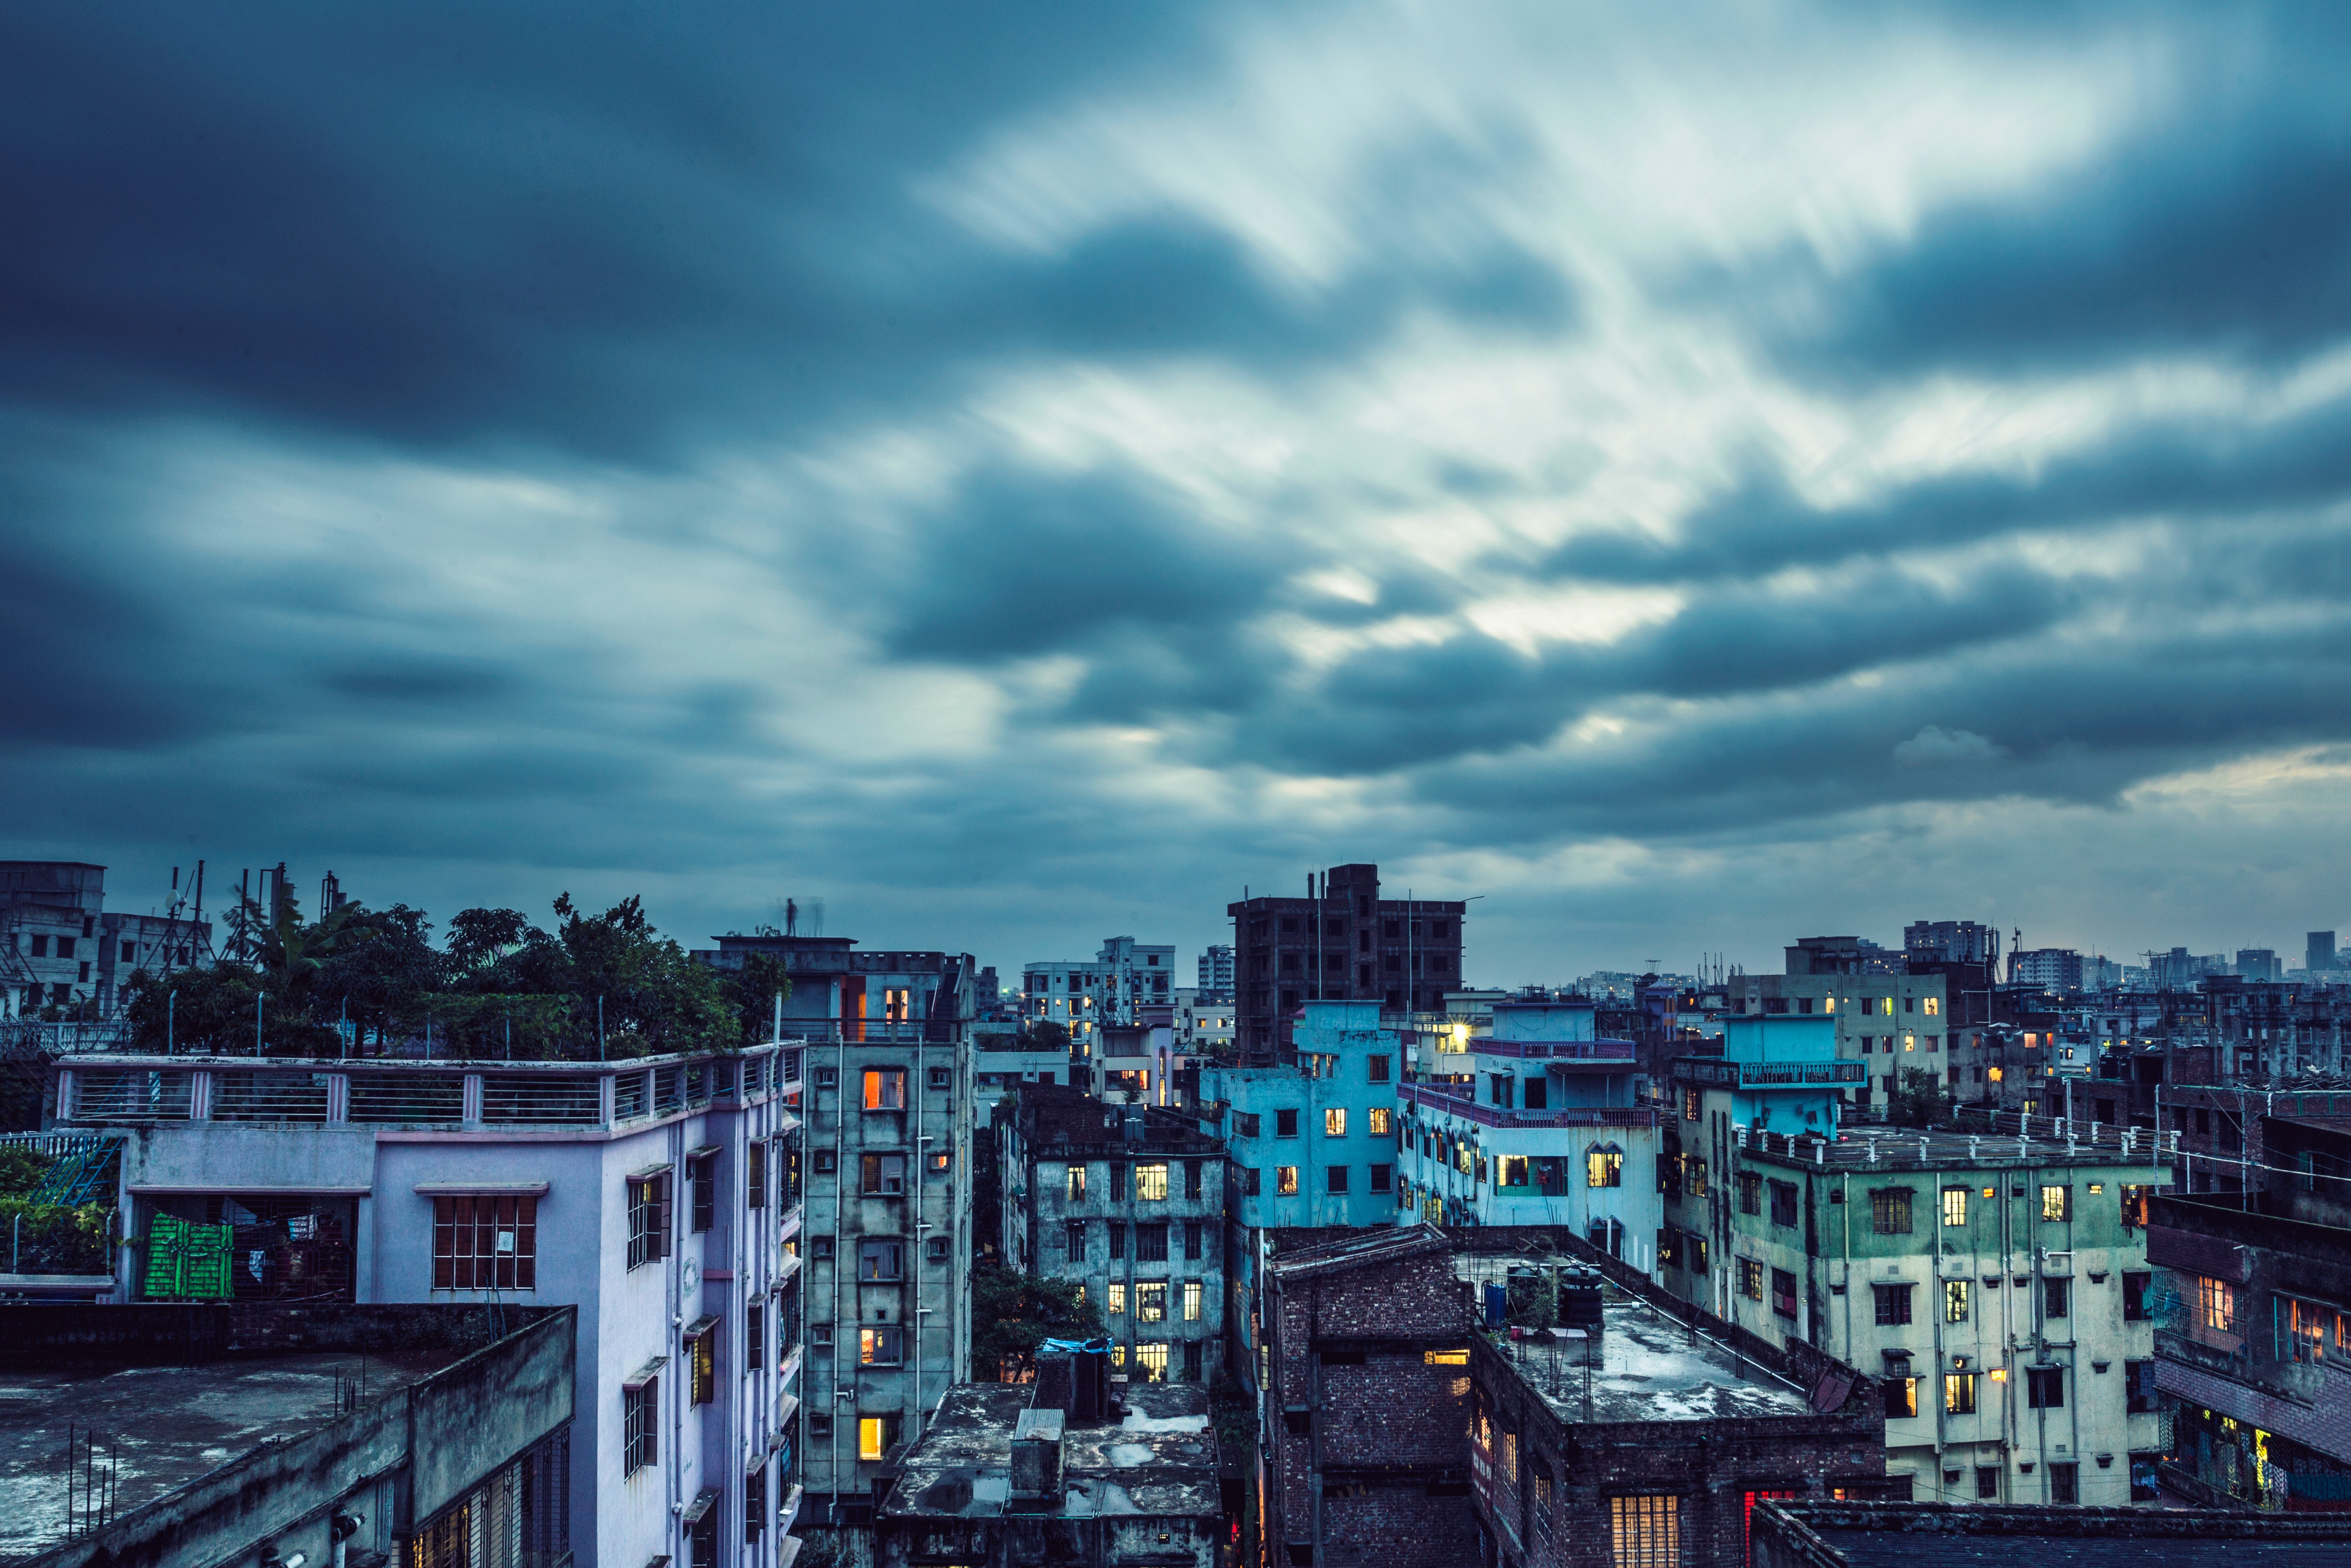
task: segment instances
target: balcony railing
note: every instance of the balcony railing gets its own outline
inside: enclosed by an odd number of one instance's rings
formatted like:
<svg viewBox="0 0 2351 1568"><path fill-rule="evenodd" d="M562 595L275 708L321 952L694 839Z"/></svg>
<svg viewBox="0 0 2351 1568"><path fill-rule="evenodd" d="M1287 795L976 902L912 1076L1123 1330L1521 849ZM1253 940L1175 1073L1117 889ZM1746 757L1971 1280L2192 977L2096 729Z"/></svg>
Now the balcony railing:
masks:
<svg viewBox="0 0 2351 1568"><path fill-rule="evenodd" d="M1489 1036L1472 1037L1468 1047L1473 1053L1517 1059L1630 1065L1637 1059L1634 1041L1618 1040L1517 1040Z"/></svg>
<svg viewBox="0 0 2351 1568"><path fill-rule="evenodd" d="M622 1063L413 1061L387 1059L343 1061L144 1056L113 1053L66 1056L57 1062L54 1107L60 1124L99 1124L219 1122L282 1125L366 1125L373 1127L558 1129L617 1127L709 1107L791 1098L776 1088L778 1047L762 1044L739 1054L657 1058Z"/></svg>
<svg viewBox="0 0 2351 1568"><path fill-rule="evenodd" d="M1868 1065L1857 1061L1751 1061L1718 1058L1684 1057L1675 1062L1675 1075L1691 1083L1734 1088L1857 1084L1866 1081Z"/></svg>
<svg viewBox="0 0 2351 1568"><path fill-rule="evenodd" d="M1499 1128L1643 1127L1656 1125L1659 1113L1650 1106L1603 1107L1564 1107L1551 1109L1525 1109L1481 1104L1466 1092L1453 1092L1451 1085L1405 1084L1397 1086L1400 1100L1432 1112L1456 1115L1485 1126Z"/></svg>
<svg viewBox="0 0 2351 1568"><path fill-rule="evenodd" d="M813 1045L897 1043L948 1046L968 1038L971 1021L938 1017L924 1019L784 1019L784 1037Z"/></svg>

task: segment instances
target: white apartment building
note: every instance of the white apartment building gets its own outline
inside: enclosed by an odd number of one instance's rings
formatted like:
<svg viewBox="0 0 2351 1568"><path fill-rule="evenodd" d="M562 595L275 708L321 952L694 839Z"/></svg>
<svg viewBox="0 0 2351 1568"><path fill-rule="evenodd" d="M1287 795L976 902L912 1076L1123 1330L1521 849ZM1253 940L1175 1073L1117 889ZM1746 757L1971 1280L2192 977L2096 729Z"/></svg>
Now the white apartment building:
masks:
<svg viewBox="0 0 2351 1568"><path fill-rule="evenodd" d="M1086 1045L1103 1025L1140 1023L1140 1009L1173 1005L1175 947L1143 944L1123 936L1105 938L1095 959L1089 962L1037 961L1025 965L1019 1004L1023 1019L1054 1021L1069 1029L1074 1041Z"/></svg>
<svg viewBox="0 0 2351 1568"><path fill-rule="evenodd" d="M1172 1026L1176 1051L1186 1055L1230 1057L1236 1036L1236 1006L1231 990L1213 991L1192 988L1178 988L1172 992Z"/></svg>
<svg viewBox="0 0 2351 1568"><path fill-rule="evenodd" d="M577 1562L783 1568L799 1553L801 1348L800 1047L777 1040L737 1052L596 1061L237 1059L88 1053L59 1060L54 1104L59 1127L123 1134L118 1201L127 1234L112 1296L120 1301L216 1295L267 1301L576 1304L580 1316L569 1494ZM224 1237L227 1275L168 1272L162 1267L188 1227Z"/></svg>
<svg viewBox="0 0 2351 1568"><path fill-rule="evenodd" d="M1196 963L1197 977L1196 989L1200 992L1232 994L1236 988L1234 948L1229 945L1211 945L1201 953Z"/></svg>

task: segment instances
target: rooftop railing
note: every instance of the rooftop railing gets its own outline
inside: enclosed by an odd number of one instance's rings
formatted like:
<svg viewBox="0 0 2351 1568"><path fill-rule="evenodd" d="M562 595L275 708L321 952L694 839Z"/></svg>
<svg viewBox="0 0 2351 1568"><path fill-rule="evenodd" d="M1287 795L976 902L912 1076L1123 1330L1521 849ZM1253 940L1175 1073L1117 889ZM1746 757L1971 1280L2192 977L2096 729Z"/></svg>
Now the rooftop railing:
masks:
<svg viewBox="0 0 2351 1568"><path fill-rule="evenodd" d="M1635 1061L1635 1043L1621 1040L1518 1040L1488 1035L1472 1037L1468 1048L1475 1053L1520 1059L1629 1064Z"/></svg>
<svg viewBox="0 0 2351 1568"><path fill-rule="evenodd" d="M769 1042L733 1054L652 1058L622 1063L411 1061L383 1059L298 1061L277 1059L142 1056L109 1052L61 1057L56 1073L55 1119L64 1124L218 1123L427 1128L598 1129L647 1122L718 1105L735 1107L779 1096L789 1103L799 1094L803 1045Z"/></svg>
<svg viewBox="0 0 2351 1568"><path fill-rule="evenodd" d="M1638 1127L1656 1125L1659 1112L1653 1106L1564 1107L1547 1109L1525 1109L1478 1103L1468 1085L1406 1084L1397 1086L1400 1101L1433 1112L1459 1116L1481 1125L1497 1128Z"/></svg>
<svg viewBox="0 0 2351 1568"><path fill-rule="evenodd" d="M1735 1088L1858 1084L1866 1081L1868 1065L1859 1061L1750 1061L1729 1059L1684 1057L1676 1061L1675 1074L1691 1083Z"/></svg>

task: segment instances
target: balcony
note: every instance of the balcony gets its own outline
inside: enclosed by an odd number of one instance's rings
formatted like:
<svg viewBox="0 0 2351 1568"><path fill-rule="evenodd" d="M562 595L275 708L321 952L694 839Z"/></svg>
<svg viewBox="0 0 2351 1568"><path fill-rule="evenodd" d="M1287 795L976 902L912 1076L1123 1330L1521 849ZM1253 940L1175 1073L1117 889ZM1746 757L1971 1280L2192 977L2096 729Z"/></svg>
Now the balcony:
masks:
<svg viewBox="0 0 2351 1568"><path fill-rule="evenodd" d="M925 1019L784 1019L785 1038L811 1046L891 1044L951 1046L968 1037L970 1020L936 1017Z"/></svg>
<svg viewBox="0 0 2351 1568"><path fill-rule="evenodd" d="M1468 1085L1446 1085L1405 1083L1397 1087L1401 1101L1432 1113L1455 1115L1490 1128L1655 1127L1659 1114L1655 1107L1573 1107L1531 1110L1480 1104L1472 1096Z"/></svg>
<svg viewBox="0 0 2351 1568"><path fill-rule="evenodd" d="M1632 1066L1636 1060L1634 1041L1616 1040L1517 1040L1480 1035L1470 1040L1468 1050L1475 1054L1523 1060L1611 1066Z"/></svg>
<svg viewBox="0 0 2351 1568"><path fill-rule="evenodd" d="M1866 1081L1869 1067L1860 1061L1752 1061L1710 1057L1682 1057L1674 1061L1675 1075L1687 1083L1737 1089L1857 1085Z"/></svg>
<svg viewBox="0 0 2351 1568"><path fill-rule="evenodd" d="M618 1128L721 1107L732 1109L769 1096L774 1046L760 1046L738 1054L654 1057L622 1062L437 1061L189 1057L114 1053L69 1055L57 1060L54 1104L58 1124L71 1125L162 1124L206 1123L511 1132L515 1134Z"/></svg>

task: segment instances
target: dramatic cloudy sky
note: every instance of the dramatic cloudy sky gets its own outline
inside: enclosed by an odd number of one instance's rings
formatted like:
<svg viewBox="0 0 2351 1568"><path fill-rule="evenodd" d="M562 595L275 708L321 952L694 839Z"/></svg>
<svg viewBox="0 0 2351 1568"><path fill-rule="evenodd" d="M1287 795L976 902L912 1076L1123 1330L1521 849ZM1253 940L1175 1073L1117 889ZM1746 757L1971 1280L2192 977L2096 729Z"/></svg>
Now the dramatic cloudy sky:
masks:
<svg viewBox="0 0 2351 1568"><path fill-rule="evenodd" d="M1470 975L1508 982L1716 952L1764 967L1792 935L1963 915L2023 927L2028 944L2299 947L2305 927L2351 924L2343 812L2351 768L2351 39L2311 6L1299 5L434 6L13 6L0 23L0 852L104 861L121 905L145 907L178 862L274 863L433 908L644 892L662 925L693 938L820 896L836 935L969 948L1008 967L1127 930L1197 949L1242 885L1295 891L1311 865L1371 859L1426 894L1479 895Z"/></svg>

